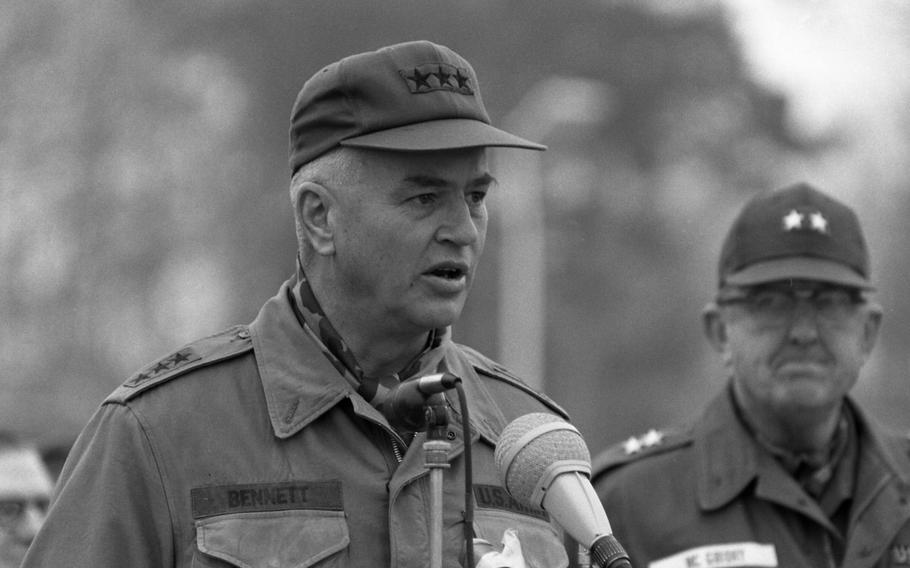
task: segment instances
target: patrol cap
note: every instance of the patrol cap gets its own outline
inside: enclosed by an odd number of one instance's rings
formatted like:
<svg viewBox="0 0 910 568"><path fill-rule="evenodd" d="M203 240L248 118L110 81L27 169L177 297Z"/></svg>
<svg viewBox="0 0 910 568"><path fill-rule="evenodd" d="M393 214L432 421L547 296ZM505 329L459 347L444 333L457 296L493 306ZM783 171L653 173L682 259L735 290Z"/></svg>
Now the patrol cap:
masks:
<svg viewBox="0 0 910 568"><path fill-rule="evenodd" d="M489 146L500 146L542 150L547 148L493 127L482 100L475 71L465 59L447 47L426 41L414 41L384 47L374 51L353 55L324 67L304 84L296 99L291 116L290 139L290 166L293 174L304 164L340 145L345 146L404 151L424 151Z"/></svg>
<svg viewBox="0 0 910 568"><path fill-rule="evenodd" d="M805 183L798 183L787 187L757 195L746 204L734 222L723 244L719 266L719 285L748 286L779 280L798 279L824 281L864 289L871 289L869 256L864 236L857 216L851 208Z"/></svg>

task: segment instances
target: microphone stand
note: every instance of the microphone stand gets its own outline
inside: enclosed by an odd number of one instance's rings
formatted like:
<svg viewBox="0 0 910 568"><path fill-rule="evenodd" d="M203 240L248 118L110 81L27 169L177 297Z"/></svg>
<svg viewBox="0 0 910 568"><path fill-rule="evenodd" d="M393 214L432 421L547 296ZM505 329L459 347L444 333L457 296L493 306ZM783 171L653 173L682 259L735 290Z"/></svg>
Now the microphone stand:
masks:
<svg viewBox="0 0 910 568"><path fill-rule="evenodd" d="M444 470L450 467L447 458L452 444L446 440L446 433L448 422L448 416L445 399L442 393L437 393L427 398L427 407L428 429L427 438L423 445L425 454L425 464L429 471L431 516L430 523L430 568L442 568L443 556L443 480Z"/></svg>

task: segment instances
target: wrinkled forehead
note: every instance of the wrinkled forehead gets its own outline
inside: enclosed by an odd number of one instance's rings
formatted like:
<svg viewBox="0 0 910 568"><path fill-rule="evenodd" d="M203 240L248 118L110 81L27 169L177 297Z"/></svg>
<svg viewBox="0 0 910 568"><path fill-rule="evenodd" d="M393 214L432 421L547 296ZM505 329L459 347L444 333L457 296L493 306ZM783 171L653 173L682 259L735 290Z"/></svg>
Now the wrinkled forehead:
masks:
<svg viewBox="0 0 910 568"><path fill-rule="evenodd" d="M0 499L7 499L40 496L49 496L53 488L53 482L48 471L36 449L26 448L0 450Z"/></svg>

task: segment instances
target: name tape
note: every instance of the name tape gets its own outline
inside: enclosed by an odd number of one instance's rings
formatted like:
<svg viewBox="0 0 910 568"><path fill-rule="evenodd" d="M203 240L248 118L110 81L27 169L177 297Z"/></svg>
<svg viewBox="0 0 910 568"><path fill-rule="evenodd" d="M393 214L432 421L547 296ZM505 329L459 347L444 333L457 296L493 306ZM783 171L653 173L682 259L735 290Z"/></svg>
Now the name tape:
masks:
<svg viewBox="0 0 910 568"><path fill-rule="evenodd" d="M651 562L648 568L719 568L778 567L776 550L773 544L765 544L750 542L711 545L690 549L666 558Z"/></svg>
<svg viewBox="0 0 910 568"><path fill-rule="evenodd" d="M291 482L215 486L192 488L191 493L193 516L198 519L221 514L273 511L300 509L331 510L342 511L343 507L342 490L340 480L325 481Z"/></svg>

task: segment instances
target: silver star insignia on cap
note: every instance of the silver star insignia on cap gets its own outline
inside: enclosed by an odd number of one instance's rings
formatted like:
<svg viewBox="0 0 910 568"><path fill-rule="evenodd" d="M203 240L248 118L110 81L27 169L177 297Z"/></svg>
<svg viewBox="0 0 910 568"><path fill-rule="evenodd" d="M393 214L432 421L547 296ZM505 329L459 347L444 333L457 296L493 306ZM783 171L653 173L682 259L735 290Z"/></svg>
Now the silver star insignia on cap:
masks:
<svg viewBox="0 0 910 568"><path fill-rule="evenodd" d="M828 221L820 212L816 211L816 212L810 214L809 218L810 220L810 226L812 229L821 233L828 233Z"/></svg>
<svg viewBox="0 0 910 568"><path fill-rule="evenodd" d="M784 230L789 231L802 228L802 226L804 215L795 210L792 210L782 218Z"/></svg>
<svg viewBox="0 0 910 568"><path fill-rule="evenodd" d="M828 229L828 221L821 212L817 211L806 213L802 213L794 209L788 212L782 219L783 227L784 231L790 231L806 229L827 235ZM808 227L805 223L808 217Z"/></svg>

